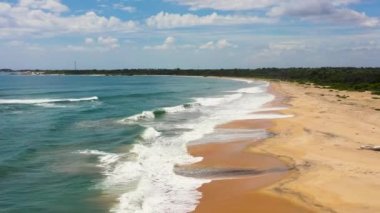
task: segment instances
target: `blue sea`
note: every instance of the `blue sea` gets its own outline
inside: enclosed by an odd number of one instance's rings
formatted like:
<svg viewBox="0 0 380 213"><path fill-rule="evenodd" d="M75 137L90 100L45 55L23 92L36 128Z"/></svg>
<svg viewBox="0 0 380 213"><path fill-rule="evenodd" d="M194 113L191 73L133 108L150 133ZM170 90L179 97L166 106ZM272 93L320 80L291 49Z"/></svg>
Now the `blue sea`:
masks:
<svg viewBox="0 0 380 213"><path fill-rule="evenodd" d="M233 120L261 116L251 114L255 110L259 111L264 104L272 100L273 96L265 92L268 84L264 82L228 79L199 77L139 76L118 77L92 76L23 76L2 74L0 78L0 212L125 212L129 213L138 212L151 213L171 212L175 213L192 211L196 206L201 195L196 189L211 180L185 177L176 174L173 169L177 165L190 164L202 160L188 155L185 147L190 143L199 143L227 138L225 133L215 134L215 126ZM239 136L247 137L246 131Z"/></svg>

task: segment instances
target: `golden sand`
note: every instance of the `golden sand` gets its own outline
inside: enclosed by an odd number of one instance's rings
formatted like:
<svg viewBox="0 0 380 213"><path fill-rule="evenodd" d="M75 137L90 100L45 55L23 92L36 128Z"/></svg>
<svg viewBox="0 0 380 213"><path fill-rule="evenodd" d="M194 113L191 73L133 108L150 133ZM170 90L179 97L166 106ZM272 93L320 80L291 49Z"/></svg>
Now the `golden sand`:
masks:
<svg viewBox="0 0 380 213"><path fill-rule="evenodd" d="M380 145L380 112L375 109L380 108L380 100L369 93L351 92L345 92L281 82L272 83L273 90L282 93L288 99L289 109L285 111L296 116L292 118L275 120L275 125L272 129L278 136L267 140L251 150L256 152L269 153L291 159L287 162L294 164L298 172L264 190L274 195L278 194L291 200L303 203L318 212L380 212L380 152L360 150L360 146L369 144L374 145ZM349 97L345 99L341 98L344 94Z"/></svg>
<svg viewBox="0 0 380 213"><path fill-rule="evenodd" d="M348 92L342 92L291 83L272 82L271 92L276 94L277 100L272 102L272 106L282 106L286 103L289 108L281 113L294 115L293 118L269 120L256 120L236 121L219 126L219 128L268 128L277 135L262 142L254 141L238 141L221 144L216 143L212 144L190 146L189 151L192 155L205 157L203 161L191 166L195 168L202 168L253 169L265 172L254 175L231 177L219 179L204 185L199 189L203 195L195 212L274 212L380 212L380 153L371 151L359 150L361 145L380 145L380 112L375 109L380 108L380 99L374 99L370 93ZM291 168L289 173L280 168ZM348 99L341 99L342 95L348 95Z"/></svg>

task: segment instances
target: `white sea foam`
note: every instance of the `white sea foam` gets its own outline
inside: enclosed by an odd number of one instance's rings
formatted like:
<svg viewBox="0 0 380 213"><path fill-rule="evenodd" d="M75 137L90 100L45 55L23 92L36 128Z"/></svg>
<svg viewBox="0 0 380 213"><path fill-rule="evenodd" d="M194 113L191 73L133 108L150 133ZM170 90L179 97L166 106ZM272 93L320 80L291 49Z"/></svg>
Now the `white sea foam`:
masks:
<svg viewBox="0 0 380 213"><path fill-rule="evenodd" d="M171 107L165 107L152 111L143 111L142 113L134 115L128 117L118 121L118 123L127 124L135 123L141 121L145 121L154 119L156 117L156 113L177 113L187 111L193 111L197 109L196 107L200 106L200 104L198 103L189 103L185 104Z"/></svg>
<svg viewBox="0 0 380 213"><path fill-rule="evenodd" d="M173 123L177 127L184 127L188 129L178 136L164 136L154 128L158 121L154 121L154 112L146 112L127 118L128 121L150 120L149 125L141 135L142 141L134 146L128 155L134 158L122 159L118 156L110 159L117 159L116 163L111 160L112 168L105 171L106 177L102 185L107 190L120 192L118 204L112 208L110 212L125 213L171 213L190 212L194 210L201 196L197 190L201 185L211 180L197 179L179 176L174 173L174 166L195 163L202 159L188 155L186 147L189 142L201 139L206 135L213 133L216 125L234 120L245 119L254 119L277 118L286 117L283 115L271 113L265 114L254 114L253 111L258 110L266 103L274 99L273 95L265 93L266 84L261 84L257 86L238 90L231 94L218 97L195 98L196 108L202 113L199 117L188 119L183 123ZM177 113L186 112L186 107L177 106L161 109L168 113ZM263 136L263 132L240 132L239 137L250 137L256 134L259 138ZM113 156L99 153L99 157Z"/></svg>
<svg viewBox="0 0 380 213"><path fill-rule="evenodd" d="M116 163L120 158L121 156L117 154L104 152L103 151L95 150L81 150L77 152L77 153L85 155L91 155L98 156L99 162L98 166L101 167L105 168L105 172L108 172L111 168L112 164Z"/></svg>
<svg viewBox="0 0 380 213"><path fill-rule="evenodd" d="M96 150L90 150L86 149L88 150L83 150L77 151L77 153L87 155L99 155L97 156L107 155L108 153L102 151Z"/></svg>
<svg viewBox="0 0 380 213"><path fill-rule="evenodd" d="M209 181L184 177L176 175L173 169L175 163L182 164L186 164L196 162L201 159L194 158L188 155L180 146L173 144L169 146L161 143L156 143L152 146L148 146L137 144L131 152L137 154L137 159L133 162L129 161L116 166L114 171L107 177L105 184L111 188L120 185L120 179L126 186L128 183L136 183L135 189L122 194L119 198L119 204L110 211L114 212L139 212L143 213L164 212L188 212L194 209L201 195L196 189L204 183Z"/></svg>
<svg viewBox="0 0 380 213"><path fill-rule="evenodd" d="M68 105L65 105L53 103L43 103L39 104L34 104L37 106L48 108L68 108Z"/></svg>
<svg viewBox="0 0 380 213"><path fill-rule="evenodd" d="M151 141L155 139L161 135L161 133L156 130L152 127L149 127L142 133L141 138L146 141Z"/></svg>
<svg viewBox="0 0 380 213"><path fill-rule="evenodd" d="M90 101L94 101L98 100L98 97L94 96L95 97L76 98L60 99L0 99L0 104L41 104L56 103L73 102Z"/></svg>
<svg viewBox="0 0 380 213"><path fill-rule="evenodd" d="M220 105L221 104L225 104L229 102L233 101L242 97L242 94L240 93L236 93L238 94L226 95L222 97L218 97L200 98L195 98L194 100L202 106L207 106L207 107Z"/></svg>
<svg viewBox="0 0 380 213"><path fill-rule="evenodd" d="M120 121L120 122L125 123L130 123L142 120L145 120L154 119L155 117L154 113L151 111L143 111L142 113L138 114L125 118L121 120Z"/></svg>
<svg viewBox="0 0 380 213"><path fill-rule="evenodd" d="M236 91L236 92L241 93L250 93L252 94L257 93L261 93L265 91L264 88L258 87L251 87L247 88L243 88Z"/></svg>
<svg viewBox="0 0 380 213"><path fill-rule="evenodd" d="M231 80L244 82L248 83L252 83L255 81L252 80L240 78L227 78Z"/></svg>
<svg viewBox="0 0 380 213"><path fill-rule="evenodd" d="M167 113L175 113L187 111L192 111L198 109L196 108L200 106L200 104L198 103L187 103L187 104L175 106L173 107L166 107L162 108L163 111Z"/></svg>

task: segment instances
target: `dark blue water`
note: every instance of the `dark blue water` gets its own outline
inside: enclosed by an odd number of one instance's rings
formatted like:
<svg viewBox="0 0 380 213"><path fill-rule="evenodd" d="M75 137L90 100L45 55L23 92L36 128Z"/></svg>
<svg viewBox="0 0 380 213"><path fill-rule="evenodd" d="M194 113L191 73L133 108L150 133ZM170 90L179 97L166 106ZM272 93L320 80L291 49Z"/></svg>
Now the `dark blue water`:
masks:
<svg viewBox="0 0 380 213"><path fill-rule="evenodd" d="M99 166L99 156L77 154L81 150L96 150L108 153L120 153L131 144L137 143L146 127L139 124L124 124L117 121L138 114L144 111L151 111L165 107L176 106L193 102L195 97L204 97L221 95L228 91L235 90L243 87L247 83L238 81L210 78L172 77L105 77L75 76L18 76L0 75L0 211L5 212L108 212L111 206L117 202L112 194L102 189L99 185L104 179L104 169ZM165 119L166 114L162 114L160 119ZM167 118L167 122L177 119Z"/></svg>

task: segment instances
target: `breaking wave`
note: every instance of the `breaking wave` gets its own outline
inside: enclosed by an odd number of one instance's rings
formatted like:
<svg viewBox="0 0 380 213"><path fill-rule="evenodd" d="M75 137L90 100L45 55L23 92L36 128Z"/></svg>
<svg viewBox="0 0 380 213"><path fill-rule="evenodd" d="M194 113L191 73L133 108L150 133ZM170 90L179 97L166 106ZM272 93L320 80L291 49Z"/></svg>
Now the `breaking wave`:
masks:
<svg viewBox="0 0 380 213"><path fill-rule="evenodd" d="M99 100L99 98L95 96L93 97L76 98L60 99L0 99L0 104L32 104L37 105L59 103L79 102L86 101L95 101Z"/></svg>
<svg viewBox="0 0 380 213"><path fill-rule="evenodd" d="M107 153L94 150L81 151L81 154L89 154L98 156L99 166L104 167L105 178L101 185L106 190L113 192L118 192L118 204L109 211L119 213L129 212L140 213L151 213L155 212L164 213L189 212L194 210L202 195L197 189L205 183L209 182L209 179L198 179L177 175L174 169L176 165L184 165L199 162L202 158L190 156L187 151L187 144L202 139L208 136L208 140L214 140L215 126L232 120L247 119L281 118L286 116L271 113L275 108L262 109L262 106L275 98L266 92L267 84L250 85L251 87L245 88L230 92L226 92L225 95L213 97L193 98L194 102L171 107L165 107L150 111L144 111L138 114L119 120L124 124L140 122L145 128L136 139L135 143L127 153L128 159L119 154ZM248 138L252 137L259 138L267 136L265 130L261 131L243 131L235 133L232 137ZM165 119L159 120L155 119L166 114L177 114L179 119L166 124ZM175 127L179 129L187 129L174 134L169 134L162 125L171 130ZM200 113L195 116L186 117L183 113L195 111ZM226 138L224 132L219 132L219 137ZM266 113L252 114L256 111L261 111Z"/></svg>

